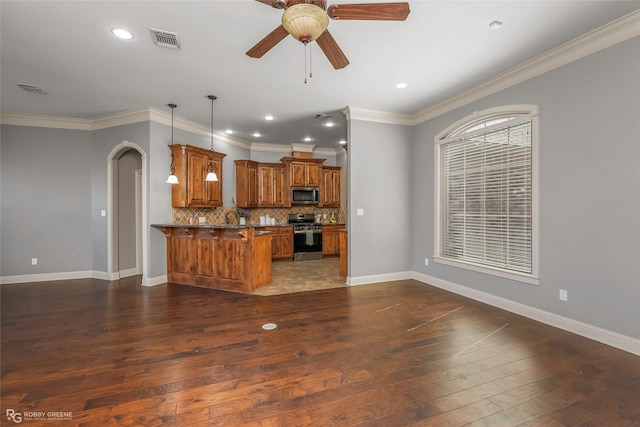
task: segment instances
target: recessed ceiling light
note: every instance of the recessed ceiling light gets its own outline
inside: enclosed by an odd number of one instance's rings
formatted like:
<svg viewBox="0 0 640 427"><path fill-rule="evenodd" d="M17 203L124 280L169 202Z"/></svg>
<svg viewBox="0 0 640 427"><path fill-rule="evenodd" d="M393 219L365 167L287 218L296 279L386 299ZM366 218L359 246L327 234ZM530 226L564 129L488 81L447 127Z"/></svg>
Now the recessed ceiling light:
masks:
<svg viewBox="0 0 640 427"><path fill-rule="evenodd" d="M502 22L498 21L494 21L489 24L489 28L494 30L498 30L498 29L502 28L503 24Z"/></svg>
<svg viewBox="0 0 640 427"><path fill-rule="evenodd" d="M264 118L265 120L270 121L274 120L274 117L271 115L266 115Z"/></svg>
<svg viewBox="0 0 640 427"><path fill-rule="evenodd" d="M258 132L256 132L252 134L254 135L252 136L257 137L261 137L261 134Z"/></svg>
<svg viewBox="0 0 640 427"><path fill-rule="evenodd" d="M334 122L330 121L327 121L325 124L326 127L333 127L335 125Z"/></svg>
<svg viewBox="0 0 640 427"><path fill-rule="evenodd" d="M344 145L346 144L346 141L345 140L341 140L340 139L339 144Z"/></svg>
<svg viewBox="0 0 640 427"><path fill-rule="evenodd" d="M395 87L399 89L403 89L407 87L407 84L403 82L402 82L395 84Z"/></svg>
<svg viewBox="0 0 640 427"><path fill-rule="evenodd" d="M309 142L313 139L310 137L305 137L304 140L305 142Z"/></svg>
<svg viewBox="0 0 640 427"><path fill-rule="evenodd" d="M130 32L124 29L120 28L112 28L111 30L112 34L113 34L119 38L126 40L130 40L133 39L133 34Z"/></svg>
<svg viewBox="0 0 640 427"><path fill-rule="evenodd" d="M232 134L233 132L233 130L232 129L229 129L225 130L225 133L228 134Z"/></svg>

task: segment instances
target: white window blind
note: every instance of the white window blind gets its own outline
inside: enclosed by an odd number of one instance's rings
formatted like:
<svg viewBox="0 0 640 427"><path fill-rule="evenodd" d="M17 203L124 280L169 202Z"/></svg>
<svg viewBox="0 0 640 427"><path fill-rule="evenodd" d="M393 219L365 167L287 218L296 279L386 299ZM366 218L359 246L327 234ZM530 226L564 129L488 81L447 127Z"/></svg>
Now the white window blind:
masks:
<svg viewBox="0 0 640 427"><path fill-rule="evenodd" d="M494 117L481 123L474 122L440 142L440 177L440 241L439 256L450 259L518 273L531 274L533 258L532 239L532 126L531 117L511 116L507 117Z"/></svg>

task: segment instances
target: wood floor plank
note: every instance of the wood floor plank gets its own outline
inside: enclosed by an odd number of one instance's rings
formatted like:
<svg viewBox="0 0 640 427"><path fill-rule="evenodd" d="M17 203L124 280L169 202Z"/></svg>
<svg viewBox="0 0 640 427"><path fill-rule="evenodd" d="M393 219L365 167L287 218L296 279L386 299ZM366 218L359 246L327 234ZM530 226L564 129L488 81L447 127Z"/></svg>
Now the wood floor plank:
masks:
<svg viewBox="0 0 640 427"><path fill-rule="evenodd" d="M521 426L594 425L630 426L640 424L640 357L411 280L270 296L244 295L177 285L162 285L151 288L140 288L135 277L112 282L88 279L0 286L2 407L19 411L69 411L74 415L67 425L94 426L324 426ZM260 327L267 322L277 323L277 329L267 332ZM29 426L51 426L51 421L28 421Z"/></svg>

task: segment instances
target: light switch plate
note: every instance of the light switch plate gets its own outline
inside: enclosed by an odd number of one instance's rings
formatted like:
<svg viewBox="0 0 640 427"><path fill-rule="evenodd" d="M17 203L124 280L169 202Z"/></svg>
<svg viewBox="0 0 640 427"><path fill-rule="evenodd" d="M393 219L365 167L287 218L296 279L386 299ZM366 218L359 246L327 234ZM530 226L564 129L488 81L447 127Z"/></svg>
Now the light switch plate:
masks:
<svg viewBox="0 0 640 427"><path fill-rule="evenodd" d="M363 216L364 214L364 209L360 208L358 208L357 211L357 215L359 216Z"/></svg>

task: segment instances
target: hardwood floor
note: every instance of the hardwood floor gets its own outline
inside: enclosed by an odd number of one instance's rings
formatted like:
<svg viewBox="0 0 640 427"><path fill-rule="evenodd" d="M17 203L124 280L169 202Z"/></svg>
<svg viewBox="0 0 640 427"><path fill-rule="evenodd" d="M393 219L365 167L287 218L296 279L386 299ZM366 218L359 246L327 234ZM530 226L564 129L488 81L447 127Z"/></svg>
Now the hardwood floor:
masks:
<svg viewBox="0 0 640 427"><path fill-rule="evenodd" d="M2 330L2 425L15 425L5 416L8 409L23 416L23 425L32 426L207 426L567 426L640 426L640 357L411 280L272 296L243 295L176 285L142 288L132 278L114 282L79 280L1 286ZM37 411L50 418L52 412L65 412L69 419L29 420ZM260 327L267 322L277 323L277 329L268 331Z"/></svg>

